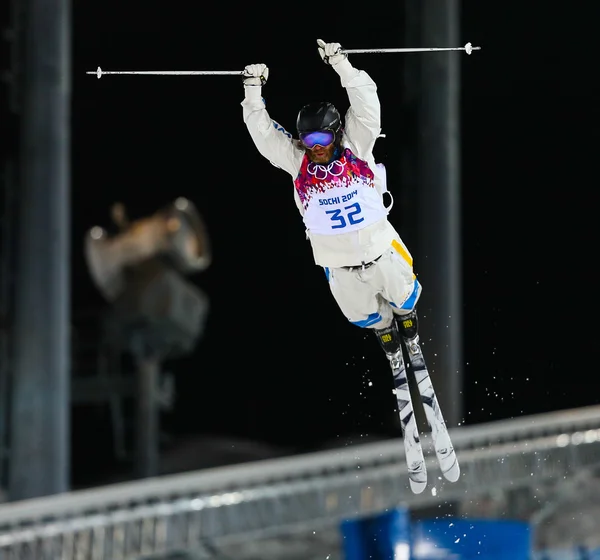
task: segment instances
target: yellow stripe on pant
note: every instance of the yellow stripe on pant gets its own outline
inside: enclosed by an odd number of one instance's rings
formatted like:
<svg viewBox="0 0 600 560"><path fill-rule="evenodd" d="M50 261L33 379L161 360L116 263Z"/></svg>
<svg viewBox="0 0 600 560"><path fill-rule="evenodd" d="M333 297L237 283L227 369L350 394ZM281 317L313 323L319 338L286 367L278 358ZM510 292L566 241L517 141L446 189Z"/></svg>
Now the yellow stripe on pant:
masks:
<svg viewBox="0 0 600 560"><path fill-rule="evenodd" d="M404 247L401 243L394 239L392 242L392 246L409 265L412 269L413 264L413 260L411 256ZM416 276L413 272L413 279L416 279Z"/></svg>

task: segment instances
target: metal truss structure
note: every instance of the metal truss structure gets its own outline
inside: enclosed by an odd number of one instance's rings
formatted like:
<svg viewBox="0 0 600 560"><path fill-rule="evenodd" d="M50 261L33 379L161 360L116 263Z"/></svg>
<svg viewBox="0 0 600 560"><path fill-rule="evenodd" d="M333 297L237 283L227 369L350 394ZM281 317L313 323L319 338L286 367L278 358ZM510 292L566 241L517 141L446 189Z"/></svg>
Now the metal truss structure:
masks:
<svg viewBox="0 0 600 560"><path fill-rule="evenodd" d="M455 429L451 434L462 468L462 478L455 484L445 483L433 457L428 464L432 485L422 495L413 495L409 489L402 445L394 440L311 454L144 480L0 506L0 560L53 560L57 559L122 560L146 558L169 558L178 551L198 551L207 546L224 546L296 532L308 533L333 526L342 520L374 513L399 506L418 508L440 503L473 499L492 490L535 487L551 481L563 481L600 465L600 406Z"/></svg>

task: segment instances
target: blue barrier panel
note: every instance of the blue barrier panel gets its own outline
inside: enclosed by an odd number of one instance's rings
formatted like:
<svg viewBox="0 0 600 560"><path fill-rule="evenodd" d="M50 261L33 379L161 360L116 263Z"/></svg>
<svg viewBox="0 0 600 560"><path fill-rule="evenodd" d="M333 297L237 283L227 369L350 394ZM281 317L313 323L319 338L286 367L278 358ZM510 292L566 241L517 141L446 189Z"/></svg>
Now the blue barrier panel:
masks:
<svg viewBox="0 0 600 560"><path fill-rule="evenodd" d="M342 546L344 560L410 560L410 518L407 510L397 509L375 516L345 521L341 524Z"/></svg>
<svg viewBox="0 0 600 560"><path fill-rule="evenodd" d="M522 522L487 520L468 520L446 519L444 520L427 520L414 523L412 529L412 560L530 560L532 543L531 532L529 524Z"/></svg>

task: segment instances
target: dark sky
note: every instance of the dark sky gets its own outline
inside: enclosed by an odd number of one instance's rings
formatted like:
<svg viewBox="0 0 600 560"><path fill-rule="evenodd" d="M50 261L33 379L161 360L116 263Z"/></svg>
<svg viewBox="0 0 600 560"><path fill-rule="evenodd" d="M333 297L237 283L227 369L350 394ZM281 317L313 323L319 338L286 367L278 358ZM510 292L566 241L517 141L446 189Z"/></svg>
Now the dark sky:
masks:
<svg viewBox="0 0 600 560"><path fill-rule="evenodd" d="M297 110L306 102L326 98L346 109L346 97L335 72L320 62L315 39L340 42L345 48L403 47L402 16L392 2L369 3L370 16L357 19L346 6L315 13L309 4L294 5L288 15L259 3L235 7L225 2L208 5L197 2L95 2L75 7L73 133L74 313L100 305L83 263L80 240L91 225L108 225L108 208L117 199L125 203L133 217L146 215L178 196L190 197L206 219L214 248L214 265L194 280L209 295L212 307L206 335L192 356L176 364L179 398L176 412L165 420L174 432L220 433L309 448L346 434L396 434L397 426L387 364L372 335L348 324L335 305L321 270L315 266L292 195L290 178L258 155L242 122L243 87L238 77L94 77L83 74L100 66L106 70L241 70L248 63L263 62L270 66L270 78L263 90L271 116L293 131ZM591 206L598 175L588 173L598 146L598 89L586 53L593 45L589 14L520 7L518 11L501 2L464 2L461 39L485 48L469 57L463 54L462 107L465 405L465 422L472 423L596 403L595 374L590 370L595 316L595 229ZM376 157L396 172L402 127L402 55L355 55L351 63L369 73L379 86L385 139L376 149ZM398 208L390 219L405 238L413 237L401 218L414 209ZM402 193L399 173L389 178L391 190Z"/></svg>

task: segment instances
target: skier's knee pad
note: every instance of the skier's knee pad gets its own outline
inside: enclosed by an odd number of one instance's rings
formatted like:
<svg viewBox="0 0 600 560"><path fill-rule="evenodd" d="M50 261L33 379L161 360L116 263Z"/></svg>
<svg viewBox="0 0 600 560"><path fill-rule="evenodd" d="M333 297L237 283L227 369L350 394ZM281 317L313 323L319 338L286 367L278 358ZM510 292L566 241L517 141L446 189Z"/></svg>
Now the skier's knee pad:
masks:
<svg viewBox="0 0 600 560"><path fill-rule="evenodd" d="M418 334L418 318L417 313L415 308L411 312L405 315L397 315L396 319L400 329L404 338L409 339L415 338Z"/></svg>

